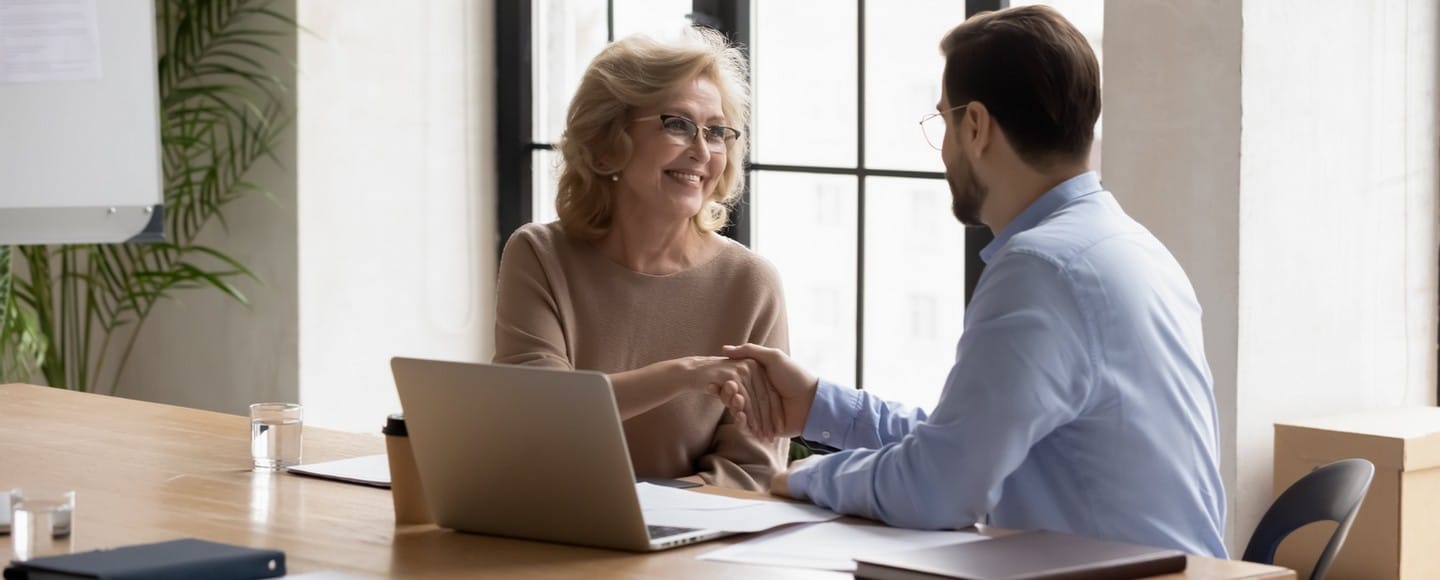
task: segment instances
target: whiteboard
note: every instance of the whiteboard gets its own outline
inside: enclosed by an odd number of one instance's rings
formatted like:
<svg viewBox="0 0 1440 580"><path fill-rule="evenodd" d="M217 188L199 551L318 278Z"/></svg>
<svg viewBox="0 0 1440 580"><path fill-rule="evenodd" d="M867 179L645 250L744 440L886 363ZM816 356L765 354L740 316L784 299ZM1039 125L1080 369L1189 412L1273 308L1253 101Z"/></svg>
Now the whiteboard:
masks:
<svg viewBox="0 0 1440 580"><path fill-rule="evenodd" d="M97 243L158 240L163 228L163 187L160 151L156 36L153 0L0 0L0 244Z"/></svg>

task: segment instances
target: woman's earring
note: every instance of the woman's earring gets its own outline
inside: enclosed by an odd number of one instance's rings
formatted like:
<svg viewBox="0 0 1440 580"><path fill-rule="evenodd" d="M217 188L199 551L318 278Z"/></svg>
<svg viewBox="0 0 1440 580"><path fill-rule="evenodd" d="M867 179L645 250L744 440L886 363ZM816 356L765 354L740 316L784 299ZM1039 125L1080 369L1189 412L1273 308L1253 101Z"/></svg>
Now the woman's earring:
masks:
<svg viewBox="0 0 1440 580"><path fill-rule="evenodd" d="M617 182L621 179L618 173L614 174L611 174L610 179L613 182Z"/></svg>

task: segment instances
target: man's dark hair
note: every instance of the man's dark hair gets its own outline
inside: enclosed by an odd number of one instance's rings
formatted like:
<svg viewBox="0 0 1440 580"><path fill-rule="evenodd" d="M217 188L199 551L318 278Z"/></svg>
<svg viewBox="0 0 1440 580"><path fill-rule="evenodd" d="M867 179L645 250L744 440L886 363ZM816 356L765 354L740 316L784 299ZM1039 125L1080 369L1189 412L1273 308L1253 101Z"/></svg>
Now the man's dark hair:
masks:
<svg viewBox="0 0 1440 580"><path fill-rule="evenodd" d="M1098 62L1085 37L1057 11L1046 6L1033 5L977 14L948 33L940 45L946 62L943 80L951 107L975 101L983 102L1021 158L1031 166L1043 168L1055 163L1087 159L1093 139L1094 127L1101 110L1100 73Z"/></svg>

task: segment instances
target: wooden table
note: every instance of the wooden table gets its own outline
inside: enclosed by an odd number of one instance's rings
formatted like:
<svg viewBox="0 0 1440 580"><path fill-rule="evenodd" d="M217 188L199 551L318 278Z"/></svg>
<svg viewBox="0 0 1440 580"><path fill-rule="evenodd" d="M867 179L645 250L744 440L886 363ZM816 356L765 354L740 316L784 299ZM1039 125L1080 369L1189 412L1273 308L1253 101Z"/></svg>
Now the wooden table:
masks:
<svg viewBox="0 0 1440 580"><path fill-rule="evenodd" d="M637 554L451 532L430 525L395 527L388 490L282 474L253 473L250 469L248 418L244 417L26 385L0 385L0 488L50 486L77 490L73 549L77 551L191 537L235 544L284 550L289 572L336 571L363 576L432 577L738 578L848 578L847 574L809 570L770 568L696 560L698 554L751 536L744 535L651 554ZM304 434L304 460L315 462L384 452L383 439L378 434L383 418L376 417L376 435L357 434L307 427ZM1282 568L1192 556L1186 573L1165 578L1294 578L1293 572ZM10 558L9 536L0 536L0 560Z"/></svg>

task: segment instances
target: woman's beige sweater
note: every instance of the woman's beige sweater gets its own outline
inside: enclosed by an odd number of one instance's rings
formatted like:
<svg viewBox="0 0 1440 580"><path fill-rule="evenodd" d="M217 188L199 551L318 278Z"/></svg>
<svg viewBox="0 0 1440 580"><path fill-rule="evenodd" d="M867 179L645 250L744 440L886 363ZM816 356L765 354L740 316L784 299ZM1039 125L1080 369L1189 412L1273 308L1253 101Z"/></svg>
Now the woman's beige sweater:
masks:
<svg viewBox="0 0 1440 580"><path fill-rule="evenodd" d="M523 225L508 241L502 255L497 293L494 362L591 370L612 373L636 369L660 361L694 355L718 355L722 345L750 342L788 350L787 320L779 275L771 263L732 240L711 260L678 273L660 276L637 273L611 261L591 244L566 236L559 223ZM709 484L756 490L767 490L772 475L785 467L789 441L762 442L740 428L718 400L702 394L686 394L624 422L625 436L637 477L672 478L698 474Z"/></svg>

